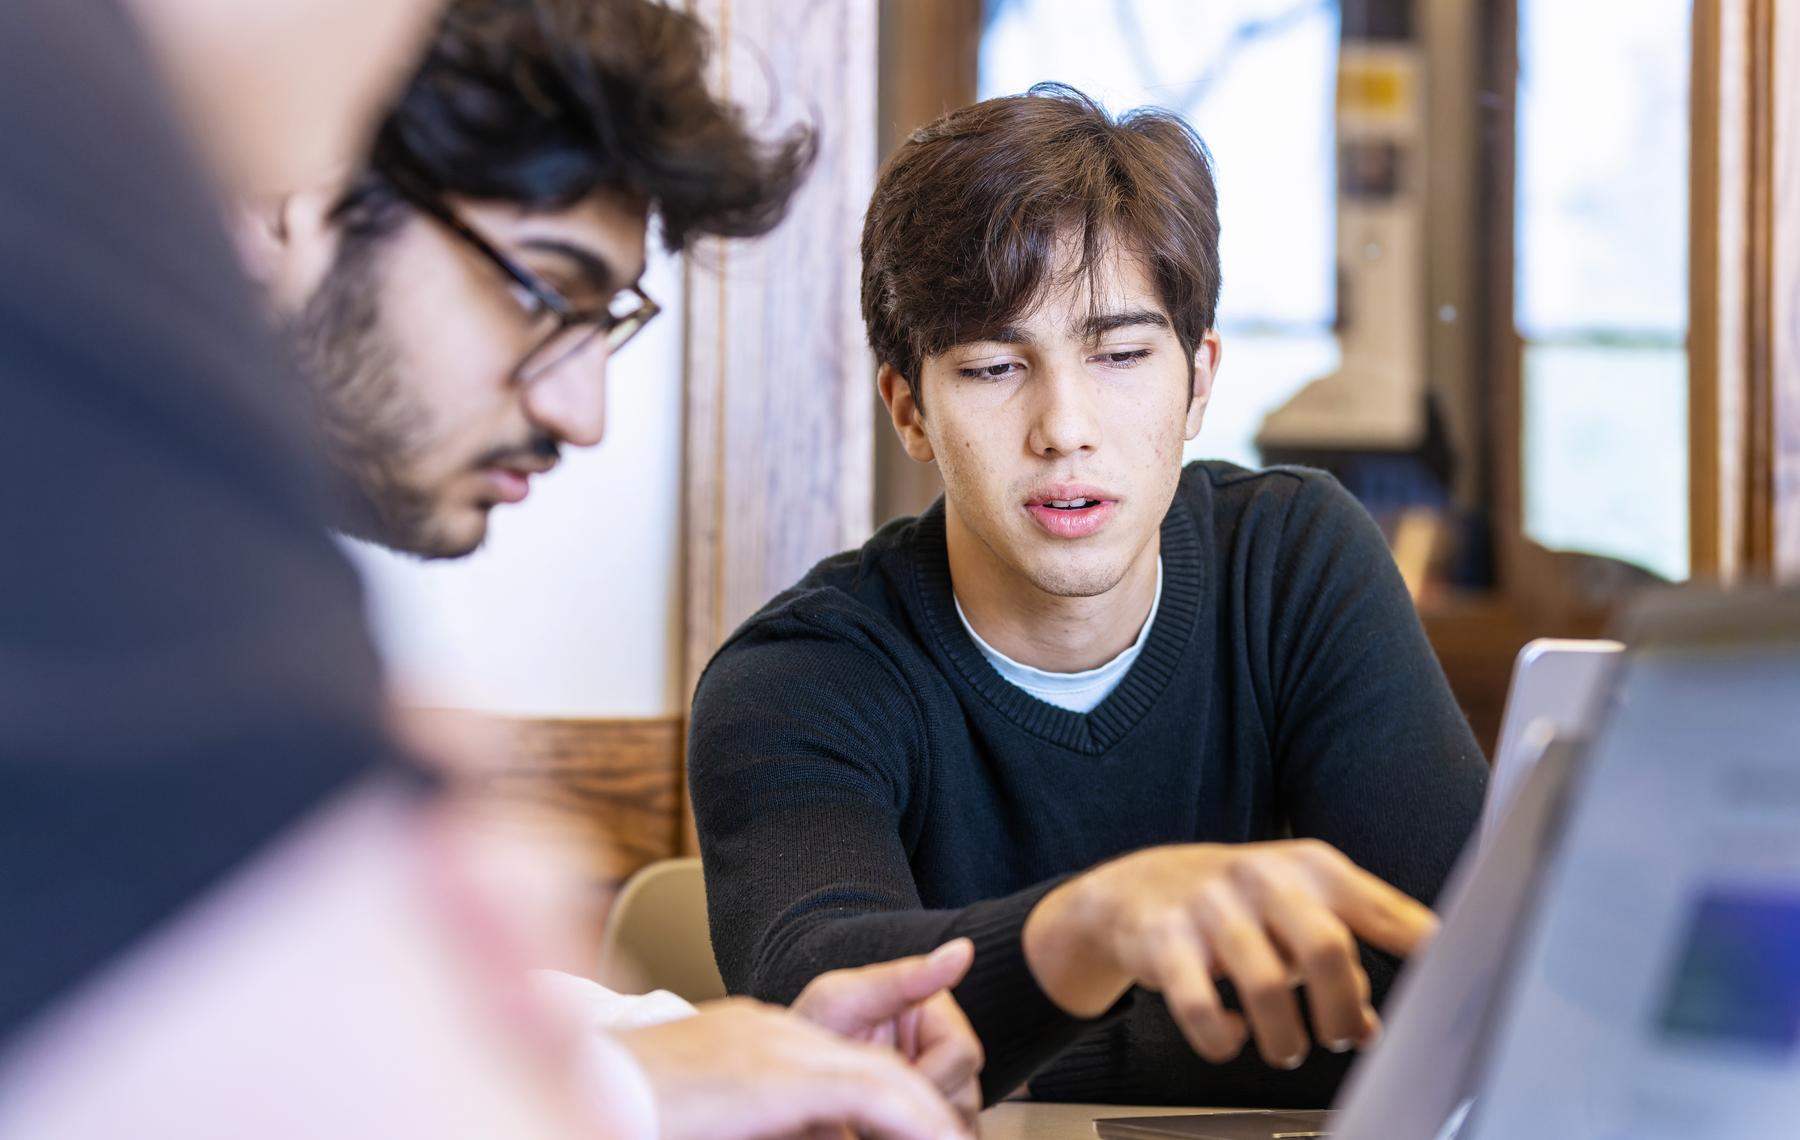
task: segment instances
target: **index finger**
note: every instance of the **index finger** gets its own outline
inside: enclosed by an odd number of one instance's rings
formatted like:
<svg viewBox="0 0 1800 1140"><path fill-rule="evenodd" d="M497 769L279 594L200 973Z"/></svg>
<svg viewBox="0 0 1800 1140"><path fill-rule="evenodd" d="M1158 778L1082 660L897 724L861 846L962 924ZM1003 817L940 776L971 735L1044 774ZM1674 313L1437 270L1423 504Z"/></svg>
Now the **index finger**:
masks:
<svg viewBox="0 0 1800 1140"><path fill-rule="evenodd" d="M931 1000L919 1010L918 1050L910 1054L915 1069L929 1080L967 1118L971 1120L980 1107L979 1086L973 1084L984 1065L984 1052L979 1039L961 1008L950 995L945 994ZM976 1091L972 1109L959 1098L967 1087L974 1087Z"/></svg>
<svg viewBox="0 0 1800 1140"><path fill-rule="evenodd" d="M1307 860L1328 906L1362 940L1379 949L1403 956L1410 955L1429 941L1439 927L1437 917L1429 908L1357 865L1336 850L1321 843L1319 852Z"/></svg>
<svg viewBox="0 0 1800 1140"><path fill-rule="evenodd" d="M973 944L966 938L955 938L930 953L854 968L833 971L813 979L790 1008L815 1023L848 1036L860 1036L904 1013L907 1009L955 986L966 974L973 960Z"/></svg>

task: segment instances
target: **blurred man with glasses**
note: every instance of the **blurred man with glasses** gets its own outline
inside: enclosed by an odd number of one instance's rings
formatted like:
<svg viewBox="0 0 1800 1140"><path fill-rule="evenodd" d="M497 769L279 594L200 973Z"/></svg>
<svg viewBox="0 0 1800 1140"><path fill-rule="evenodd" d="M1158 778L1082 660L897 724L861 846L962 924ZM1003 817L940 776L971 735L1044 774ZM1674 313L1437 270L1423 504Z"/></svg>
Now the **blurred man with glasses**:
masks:
<svg viewBox="0 0 1800 1140"><path fill-rule="evenodd" d="M462 557L482 544L492 508L525 499L532 479L553 469L563 446L591 447L603 437L606 364L659 310L639 286L653 213L664 245L678 251L698 236L751 237L774 226L807 168L814 143L804 130L767 142L747 130L736 107L714 99L705 88L706 40L690 19L648 2L523 4L498 1L452 4L415 80L380 129L370 163L335 182L252 203L239 228L240 244L292 333L319 391L334 465L346 479L345 531L427 558Z"/></svg>
<svg viewBox="0 0 1800 1140"><path fill-rule="evenodd" d="M678 252L697 236L757 237L777 225L811 161L814 138L802 128L770 141L750 132L739 108L713 97L704 82L709 39L693 18L650 0L452 0L415 75L379 127L367 162L331 181L246 202L236 222L238 247L288 330L314 389L339 493L339 530L421 558L460 558L481 546L493 508L525 499L532 479L552 471L565 447L594 447L604 436L606 366L660 310L641 286L652 216L664 246ZM692 1021L637 1029L618 1038L643 1069L666 1134L722 1136L837 1118L885 1135L897 1115L908 1132L979 1109L980 1045L948 990L966 972L973 948L961 940L937 952L824 977L785 1013L741 1002L702 1008ZM605 1028L656 1021L669 1002L639 1003L563 975L548 990ZM861 1046L905 1042L910 1073ZM749 1089L763 1090L763 1107L745 1103Z"/></svg>

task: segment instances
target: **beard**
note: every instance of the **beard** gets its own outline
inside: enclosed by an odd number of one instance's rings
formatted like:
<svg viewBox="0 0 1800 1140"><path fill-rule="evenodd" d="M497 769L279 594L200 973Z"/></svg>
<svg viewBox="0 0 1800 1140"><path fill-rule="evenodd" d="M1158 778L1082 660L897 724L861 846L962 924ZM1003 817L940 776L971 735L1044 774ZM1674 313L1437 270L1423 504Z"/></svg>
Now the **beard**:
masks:
<svg viewBox="0 0 1800 1140"><path fill-rule="evenodd" d="M379 312L380 277L374 240L346 238L329 272L289 327L296 354L314 392L327 453L336 480L337 529L390 548L428 558L457 557L473 549L466 539L456 539L439 523L433 495L407 476L415 461L430 450L432 421L426 406L404 387L398 353L384 334Z"/></svg>

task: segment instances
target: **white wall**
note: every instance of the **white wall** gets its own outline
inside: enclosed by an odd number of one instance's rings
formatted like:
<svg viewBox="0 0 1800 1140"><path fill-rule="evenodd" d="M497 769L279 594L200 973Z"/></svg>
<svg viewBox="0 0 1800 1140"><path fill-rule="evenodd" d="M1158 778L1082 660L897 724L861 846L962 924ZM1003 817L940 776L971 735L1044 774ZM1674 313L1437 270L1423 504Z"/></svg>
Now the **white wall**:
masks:
<svg viewBox="0 0 1800 1140"><path fill-rule="evenodd" d="M495 510L484 549L456 562L421 563L358 542L349 544L367 583L375 634L407 703L536 716L617 717L668 715L680 711L680 536L682 423L682 282L678 259L653 253L644 288L665 310L608 368L606 437L598 448L566 451L559 470L535 482L527 502Z"/></svg>

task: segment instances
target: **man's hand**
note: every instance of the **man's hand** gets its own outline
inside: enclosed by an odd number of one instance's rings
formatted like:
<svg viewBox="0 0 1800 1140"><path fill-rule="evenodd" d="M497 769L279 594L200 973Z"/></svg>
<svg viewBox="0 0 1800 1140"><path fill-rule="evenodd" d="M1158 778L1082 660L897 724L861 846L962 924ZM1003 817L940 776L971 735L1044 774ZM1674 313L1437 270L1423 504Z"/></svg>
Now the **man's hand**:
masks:
<svg viewBox="0 0 1800 1140"><path fill-rule="evenodd" d="M1310 1047L1293 989L1306 985L1313 1027L1321 1043L1337 1053L1371 1041L1380 1031L1355 938L1396 954L1409 954L1436 932L1436 918L1427 908L1359 868L1331 846L1310 839L1240 845L1196 844L1149 849L1102 865L1052 890L1029 915L1022 934L1026 958L1041 987L1060 1007L1078 1016L1097 1016L1134 983L1162 993L1175 1020L1199 1055L1220 1064L1241 1052L1247 1037L1245 1019L1223 1006L1214 978L1233 982L1264 1059L1278 1068L1297 1068Z"/></svg>
<svg viewBox="0 0 1800 1140"><path fill-rule="evenodd" d="M823 974L812 982L790 1008L796 1014L851 1039L894 1048L935 1086L966 1120L972 1121L981 1108L979 1077L984 1058L982 1047L965 1015L949 991L964 978L973 960L974 947L967 939L955 939L927 955Z"/></svg>
<svg viewBox="0 0 1800 1140"><path fill-rule="evenodd" d="M648 1078L658 1110L660 1135L668 1140L741 1140L846 1131L873 1140L967 1140L970 1134L958 1115L926 1080L891 1049L850 1041L783 1010L740 998L709 1004L693 1017L619 1034L616 1039L634 1054Z"/></svg>

